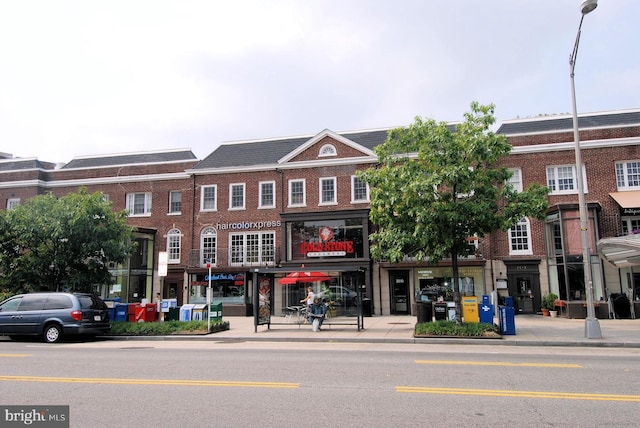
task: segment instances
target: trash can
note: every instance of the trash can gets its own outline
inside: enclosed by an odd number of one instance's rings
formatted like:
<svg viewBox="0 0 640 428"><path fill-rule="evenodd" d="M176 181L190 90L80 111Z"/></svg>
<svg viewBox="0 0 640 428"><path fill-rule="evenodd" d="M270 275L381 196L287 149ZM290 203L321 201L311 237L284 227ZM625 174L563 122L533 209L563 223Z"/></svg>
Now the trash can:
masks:
<svg viewBox="0 0 640 428"><path fill-rule="evenodd" d="M417 301L416 304L417 319L417 323L432 322L432 301Z"/></svg>
<svg viewBox="0 0 640 428"><path fill-rule="evenodd" d="M363 298L362 301L362 316L367 317L371 317L372 315L372 303L370 298Z"/></svg>
<svg viewBox="0 0 640 428"><path fill-rule="evenodd" d="M434 304L433 306L434 316L436 321L445 320L447 320L447 304L443 302L439 302Z"/></svg>

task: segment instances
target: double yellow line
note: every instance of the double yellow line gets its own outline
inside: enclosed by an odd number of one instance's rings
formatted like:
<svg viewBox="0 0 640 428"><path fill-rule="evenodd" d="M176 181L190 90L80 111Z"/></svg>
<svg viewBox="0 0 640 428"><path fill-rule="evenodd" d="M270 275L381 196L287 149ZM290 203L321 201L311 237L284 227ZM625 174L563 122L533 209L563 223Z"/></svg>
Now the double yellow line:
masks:
<svg viewBox="0 0 640 428"><path fill-rule="evenodd" d="M536 398L577 400L606 401L640 402L640 396L636 395L600 394L541 391L496 390L484 389L450 388L428 387L404 386L396 386L396 392L403 393L443 394L448 395L462 395L485 396L501 397L524 398Z"/></svg>
<svg viewBox="0 0 640 428"><path fill-rule="evenodd" d="M153 385L189 386L212 387L241 387L264 388L299 388L299 383L271 382L255 382L227 381L205 380L144 379L101 378L81 378L59 377L21 376L0 376L0 381L36 382L53 383L79 383L102 384Z"/></svg>

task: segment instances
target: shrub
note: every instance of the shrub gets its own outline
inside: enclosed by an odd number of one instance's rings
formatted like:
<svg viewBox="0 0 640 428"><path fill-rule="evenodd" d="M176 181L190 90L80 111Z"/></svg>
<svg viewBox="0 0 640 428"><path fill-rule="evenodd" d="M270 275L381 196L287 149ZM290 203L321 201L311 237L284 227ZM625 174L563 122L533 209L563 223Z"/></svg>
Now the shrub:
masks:
<svg viewBox="0 0 640 428"><path fill-rule="evenodd" d="M111 335L140 336L166 335L187 334L207 334L207 321L167 321L163 322L134 323L134 322L112 322ZM229 329L229 323L225 321L213 321L211 324L210 333Z"/></svg>
<svg viewBox="0 0 640 428"><path fill-rule="evenodd" d="M415 328L415 335L444 336L467 337L494 337L499 336L498 328L495 324L481 323L462 323L460 326L453 321L443 320L432 322L418 323Z"/></svg>

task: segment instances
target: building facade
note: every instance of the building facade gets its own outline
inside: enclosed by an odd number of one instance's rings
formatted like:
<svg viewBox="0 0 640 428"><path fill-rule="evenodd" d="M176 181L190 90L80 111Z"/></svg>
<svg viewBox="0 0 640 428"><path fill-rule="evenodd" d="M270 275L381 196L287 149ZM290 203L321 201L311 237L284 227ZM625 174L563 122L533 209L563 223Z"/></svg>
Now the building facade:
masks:
<svg viewBox="0 0 640 428"><path fill-rule="evenodd" d="M157 292L182 304L206 302L207 289L211 286L214 302L222 302L225 315L252 315L255 289L269 289L270 310L274 316L303 299L305 283L282 280L293 271L319 271L328 277L322 288L315 283L316 291L336 294L347 314L358 304L353 295L364 297L375 315L415 313L417 300L449 298L456 287L465 296L493 295L497 300L507 295L513 296L518 313L538 313L543 295L553 292L567 303L567 317L585 317L584 264L581 247L572 116L562 115L505 121L496 132L506 136L514 150L502 163L514 172L511 183L517 190L535 182L548 185L550 208L544 221L525 218L512 228L471 242L476 248L475 255L459 260L461 283L453 285L450 259L433 265L409 259L397 264L369 258L369 234L374 226L369 221L369 188L355 176L357 171L376 165L374 147L385 142L388 129L338 133L328 130L305 136L224 143L200 161L188 149L76 158L62 166L33 159L0 159L0 199L8 210L30 197L47 192L61 195L85 187L91 192L102 191L117 210L129 209L129 223L136 228L140 252L132 257L128 266L113 266L114 283L99 292L105 298L119 297L127 303L149 299ZM640 232L640 109L579 115L579 123L589 223L592 274L599 318L608 316L607 301L612 294L624 294L635 300L633 290L640 279L631 266L615 267L597 254L599 240ZM166 254L166 276L158 276L159 255Z"/></svg>

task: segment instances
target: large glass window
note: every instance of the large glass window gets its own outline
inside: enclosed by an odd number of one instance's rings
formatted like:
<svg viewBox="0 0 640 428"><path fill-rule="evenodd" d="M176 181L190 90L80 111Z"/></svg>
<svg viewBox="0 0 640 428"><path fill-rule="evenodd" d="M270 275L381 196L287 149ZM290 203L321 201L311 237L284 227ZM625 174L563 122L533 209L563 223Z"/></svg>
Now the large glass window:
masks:
<svg viewBox="0 0 640 428"><path fill-rule="evenodd" d="M547 166L547 185L550 190L550 194L554 195L565 194L577 194L577 181L575 165L565 165L561 166ZM582 171L583 176L584 192L587 193L587 183L584 165Z"/></svg>
<svg viewBox="0 0 640 428"><path fill-rule="evenodd" d="M510 245L510 255L528 255L533 254L531 243L530 228L530 223L528 218L522 218L516 225L509 229Z"/></svg>
<svg viewBox="0 0 640 428"><path fill-rule="evenodd" d="M558 294L562 300L586 300L584 276L585 261L582 254L582 245L579 212L574 205L558 206L558 211L547 216L545 231L549 280L551 292ZM590 246L592 279L594 288L594 296L597 301L603 296L602 279L600 262L596 252L595 245L597 234L597 223L594 219L596 214L594 210L589 210L589 240Z"/></svg>
<svg viewBox="0 0 640 428"><path fill-rule="evenodd" d="M206 266L207 263L211 263L214 267L217 261L216 258L217 241L217 237L216 230L212 227L207 227L202 231L201 238L201 266Z"/></svg>
<svg viewBox="0 0 640 428"><path fill-rule="evenodd" d="M352 219L318 220L287 222L288 260L351 258L366 258L363 234L363 219L356 218Z"/></svg>
<svg viewBox="0 0 640 428"><path fill-rule="evenodd" d="M618 190L623 190L640 189L640 161L628 161L624 162L619 162L615 164L616 177Z"/></svg>
<svg viewBox="0 0 640 428"><path fill-rule="evenodd" d="M273 264L275 261L275 232L248 232L246 233L234 233L229 235L231 244L230 250L230 257L231 265L252 265Z"/></svg>
<svg viewBox="0 0 640 428"><path fill-rule="evenodd" d="M168 263L179 263L181 256L181 234L179 229L171 229L167 234L167 241Z"/></svg>

